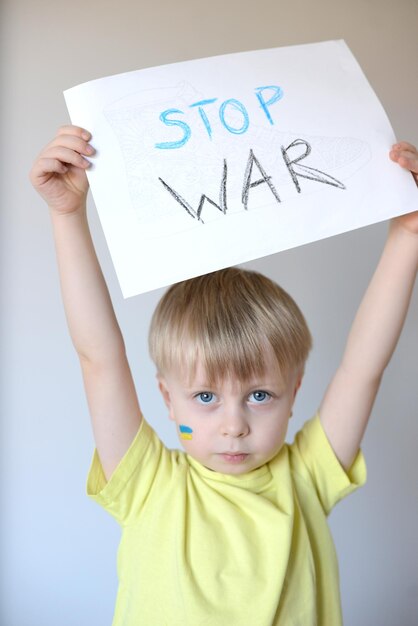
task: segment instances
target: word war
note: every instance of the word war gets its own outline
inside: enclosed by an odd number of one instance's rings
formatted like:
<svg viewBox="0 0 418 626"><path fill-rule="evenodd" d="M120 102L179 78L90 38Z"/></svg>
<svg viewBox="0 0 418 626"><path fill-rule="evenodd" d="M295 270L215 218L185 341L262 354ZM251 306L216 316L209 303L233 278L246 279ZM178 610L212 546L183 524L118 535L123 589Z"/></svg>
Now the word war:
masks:
<svg viewBox="0 0 418 626"><path fill-rule="evenodd" d="M302 191L299 179L302 178L345 190L346 186L340 181L326 173L317 169L299 163L311 153L311 146L306 140L296 139L286 148L281 145L281 150L283 161L298 194ZM203 224L202 213L205 201L226 216L228 210L227 197L228 165L224 158L221 183L220 184L219 201L216 202L205 194L202 193L197 209L193 208L189 202L159 176L159 180L172 197L182 206L191 218L196 219ZM242 189L241 200L244 210L248 210L250 190L263 184L267 185L276 202L281 203L281 198L272 180L272 176L268 175L251 148L244 173ZM289 156L289 151L300 146L304 147L304 152L293 159ZM255 165L262 177L253 181L253 171Z"/></svg>
<svg viewBox="0 0 418 626"><path fill-rule="evenodd" d="M234 98L231 98L224 101L219 108L218 113L221 124L228 132L236 135L240 135L246 133L250 125L250 119L248 110L242 102ZM178 149L182 147L188 142L192 135L191 122L187 123L181 119L173 119L172 115L185 115L184 111L175 108L165 110L160 114L159 119L167 126L176 126L182 130L183 137L176 141L171 141L156 143L155 148L166 150L169 149ZM275 103L283 98L283 91L281 87L274 85L259 87L255 88L255 95L259 105L270 125L274 124L269 108ZM204 108L217 102L218 98L209 98L188 105L190 109L197 109L200 117L209 139L211 139L213 130L212 126L205 108ZM228 114L232 113L241 118L240 124L234 126L228 118ZM265 91L273 92L267 100L263 97Z"/></svg>

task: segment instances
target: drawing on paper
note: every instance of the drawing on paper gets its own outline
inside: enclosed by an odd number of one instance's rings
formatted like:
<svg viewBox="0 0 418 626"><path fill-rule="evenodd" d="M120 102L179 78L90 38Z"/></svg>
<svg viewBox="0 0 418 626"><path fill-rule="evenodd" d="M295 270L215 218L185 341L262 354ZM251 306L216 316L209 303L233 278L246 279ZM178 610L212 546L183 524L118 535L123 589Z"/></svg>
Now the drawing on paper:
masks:
<svg viewBox="0 0 418 626"><path fill-rule="evenodd" d="M283 132L277 129L274 119L280 119L280 103L286 95L281 86L256 87L250 96L258 102L259 117L254 120L244 103L236 98L206 98L190 84L183 82L177 86L139 91L108 105L104 112L117 137L124 163L131 202L139 222L146 224L185 215L202 224L245 210L250 210L273 202L279 204L296 194L318 193L325 184L344 191L350 178L371 159L369 145L360 139L349 137L327 137L298 132ZM149 158L150 150L161 165L161 171L156 172L155 160ZM194 225L190 219L190 224L181 222L180 230Z"/></svg>

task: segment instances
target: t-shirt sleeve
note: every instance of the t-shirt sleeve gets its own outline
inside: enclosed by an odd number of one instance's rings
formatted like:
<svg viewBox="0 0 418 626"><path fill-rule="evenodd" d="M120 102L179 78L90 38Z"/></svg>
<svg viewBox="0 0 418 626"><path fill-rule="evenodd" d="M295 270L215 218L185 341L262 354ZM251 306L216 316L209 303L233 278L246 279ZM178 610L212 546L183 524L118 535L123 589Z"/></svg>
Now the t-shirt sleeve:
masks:
<svg viewBox="0 0 418 626"><path fill-rule="evenodd" d="M294 442L290 447L290 453L293 470L312 484L315 489L324 511L328 515L334 506L342 499L364 484L367 476L366 466L362 450L359 451L349 471L344 469L337 458L327 437L318 415L308 421L297 434Z"/></svg>
<svg viewBox="0 0 418 626"><path fill-rule="evenodd" d="M173 451L166 448L146 420L142 419L139 429L131 445L107 482L97 450L94 453L87 481L87 495L97 502L116 518L119 523L128 524L139 516L151 493L163 485L167 485L171 479L178 451Z"/></svg>

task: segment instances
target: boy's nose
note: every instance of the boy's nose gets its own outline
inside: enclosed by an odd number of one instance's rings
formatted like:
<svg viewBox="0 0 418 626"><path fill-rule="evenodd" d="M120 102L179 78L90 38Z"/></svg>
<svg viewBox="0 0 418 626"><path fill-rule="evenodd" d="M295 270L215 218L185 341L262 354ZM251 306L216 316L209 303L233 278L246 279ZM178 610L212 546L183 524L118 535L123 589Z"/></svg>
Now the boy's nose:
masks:
<svg viewBox="0 0 418 626"><path fill-rule="evenodd" d="M249 434L249 425L243 414L238 411L230 410L225 416L222 422L222 433L224 436L228 436L236 438L245 436Z"/></svg>

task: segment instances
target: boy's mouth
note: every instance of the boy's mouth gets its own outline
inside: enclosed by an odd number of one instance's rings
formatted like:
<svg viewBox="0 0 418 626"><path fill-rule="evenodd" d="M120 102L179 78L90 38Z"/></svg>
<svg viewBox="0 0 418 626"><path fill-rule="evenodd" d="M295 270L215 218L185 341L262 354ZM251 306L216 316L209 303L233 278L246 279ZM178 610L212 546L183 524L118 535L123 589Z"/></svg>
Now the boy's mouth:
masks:
<svg viewBox="0 0 418 626"><path fill-rule="evenodd" d="M250 455L247 453L221 453L220 455L226 462L233 463L240 463L246 460L246 458Z"/></svg>

